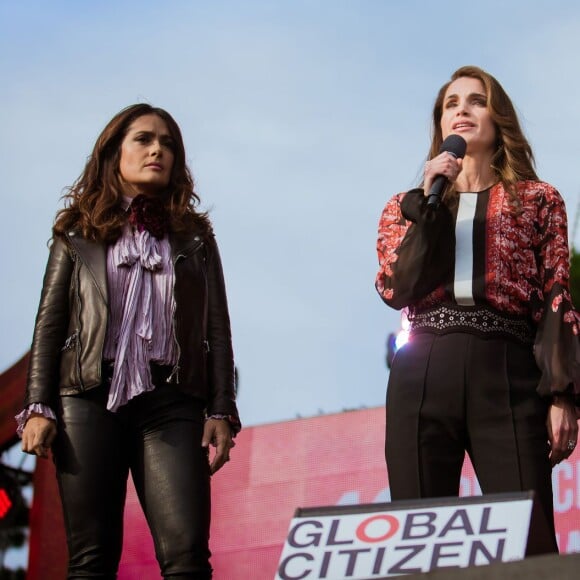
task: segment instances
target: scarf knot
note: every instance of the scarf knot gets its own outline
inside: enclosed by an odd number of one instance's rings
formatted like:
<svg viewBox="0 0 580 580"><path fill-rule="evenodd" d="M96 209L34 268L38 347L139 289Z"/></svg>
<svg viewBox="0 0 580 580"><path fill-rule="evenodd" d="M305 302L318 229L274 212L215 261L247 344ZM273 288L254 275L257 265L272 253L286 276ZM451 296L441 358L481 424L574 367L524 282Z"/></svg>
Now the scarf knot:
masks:
<svg viewBox="0 0 580 580"><path fill-rule="evenodd" d="M162 239L168 231L169 227L169 214L161 198L140 194L133 199L130 206L129 223L133 226L140 232L146 230L157 239Z"/></svg>

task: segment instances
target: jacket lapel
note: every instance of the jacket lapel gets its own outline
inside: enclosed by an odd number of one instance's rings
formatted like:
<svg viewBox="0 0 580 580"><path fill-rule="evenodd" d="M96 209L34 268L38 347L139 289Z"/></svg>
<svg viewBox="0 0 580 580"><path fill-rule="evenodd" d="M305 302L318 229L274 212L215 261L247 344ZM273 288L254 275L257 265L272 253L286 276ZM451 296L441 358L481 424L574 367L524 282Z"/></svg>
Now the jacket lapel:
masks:
<svg viewBox="0 0 580 580"><path fill-rule="evenodd" d="M70 232L67 237L71 245L92 276L95 284L105 304L108 304L107 276L106 265L106 246L103 244L87 240L74 232Z"/></svg>

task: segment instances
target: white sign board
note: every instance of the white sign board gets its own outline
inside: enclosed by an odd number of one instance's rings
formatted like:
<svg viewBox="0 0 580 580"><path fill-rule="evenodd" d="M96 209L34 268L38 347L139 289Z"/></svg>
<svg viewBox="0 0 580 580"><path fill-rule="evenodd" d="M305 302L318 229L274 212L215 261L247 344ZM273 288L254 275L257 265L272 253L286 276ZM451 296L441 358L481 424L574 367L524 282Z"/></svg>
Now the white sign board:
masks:
<svg viewBox="0 0 580 580"><path fill-rule="evenodd" d="M531 496L509 501L486 501L484 497L468 503L456 501L454 505L429 506L410 509L400 509L394 504L368 505L365 512L340 513L340 508L328 508L328 515L324 515L324 507L313 510L302 510L303 514L292 519L275 578L279 580L304 580L321 579L332 580L377 579L408 574L424 573L436 569L475 566L523 559L525 554L533 502Z"/></svg>

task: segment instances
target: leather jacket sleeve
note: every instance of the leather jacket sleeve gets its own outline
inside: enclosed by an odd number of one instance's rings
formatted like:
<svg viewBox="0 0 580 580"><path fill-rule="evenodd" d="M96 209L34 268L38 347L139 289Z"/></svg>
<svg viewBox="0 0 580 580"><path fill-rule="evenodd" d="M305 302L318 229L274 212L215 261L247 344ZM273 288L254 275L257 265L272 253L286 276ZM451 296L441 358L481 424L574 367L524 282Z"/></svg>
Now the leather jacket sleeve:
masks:
<svg viewBox="0 0 580 580"><path fill-rule="evenodd" d="M220 256L215 240L212 236L208 244L207 265L208 299L207 324L208 356L207 364L208 376L208 394L207 415L222 414L230 416L230 423L238 422L238 427L234 429L239 431L239 419L235 399L234 362L230 324L225 285Z"/></svg>
<svg viewBox="0 0 580 580"><path fill-rule="evenodd" d="M42 403L53 407L59 392L59 370L61 350L65 340L68 327L69 313L69 293L74 264L69 247L63 239L58 237L53 240L44 277L39 307L37 315L30 354L29 368L24 406L33 403Z"/></svg>

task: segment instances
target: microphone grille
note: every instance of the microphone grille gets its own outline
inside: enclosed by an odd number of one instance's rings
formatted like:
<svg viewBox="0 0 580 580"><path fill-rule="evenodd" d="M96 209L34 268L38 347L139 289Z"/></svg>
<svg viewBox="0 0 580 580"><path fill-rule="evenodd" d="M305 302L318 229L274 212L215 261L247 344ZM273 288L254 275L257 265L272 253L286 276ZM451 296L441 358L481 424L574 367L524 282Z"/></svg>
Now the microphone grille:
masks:
<svg viewBox="0 0 580 580"><path fill-rule="evenodd" d="M456 158L463 158L465 154L467 145L465 139L459 135L455 134L451 134L442 142L440 149L440 153L445 152L449 152L453 154Z"/></svg>

